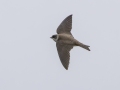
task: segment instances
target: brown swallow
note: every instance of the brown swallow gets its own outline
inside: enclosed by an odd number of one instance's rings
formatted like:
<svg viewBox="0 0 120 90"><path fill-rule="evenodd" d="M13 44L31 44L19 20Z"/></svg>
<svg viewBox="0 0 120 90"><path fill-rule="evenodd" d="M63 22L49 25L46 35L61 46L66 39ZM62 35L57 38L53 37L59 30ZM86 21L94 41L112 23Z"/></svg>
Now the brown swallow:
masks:
<svg viewBox="0 0 120 90"><path fill-rule="evenodd" d="M70 50L74 47L72 46L79 46L89 51L91 50L89 48L90 46L84 44L75 39L71 33L72 25L72 15L70 15L64 19L58 27L57 30L57 34L51 36L53 37L51 37L56 43L56 45L58 53L60 59L62 64L67 71L68 69L70 57L70 52L69 54Z"/></svg>

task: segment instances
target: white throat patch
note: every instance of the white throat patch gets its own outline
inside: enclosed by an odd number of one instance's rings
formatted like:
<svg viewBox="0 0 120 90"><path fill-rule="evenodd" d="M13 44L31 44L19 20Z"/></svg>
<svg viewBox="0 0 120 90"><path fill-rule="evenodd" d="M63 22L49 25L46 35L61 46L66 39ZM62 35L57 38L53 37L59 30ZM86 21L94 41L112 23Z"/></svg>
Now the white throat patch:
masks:
<svg viewBox="0 0 120 90"><path fill-rule="evenodd" d="M52 38L56 43L57 41L59 37L59 36L58 34L56 39L54 38Z"/></svg>

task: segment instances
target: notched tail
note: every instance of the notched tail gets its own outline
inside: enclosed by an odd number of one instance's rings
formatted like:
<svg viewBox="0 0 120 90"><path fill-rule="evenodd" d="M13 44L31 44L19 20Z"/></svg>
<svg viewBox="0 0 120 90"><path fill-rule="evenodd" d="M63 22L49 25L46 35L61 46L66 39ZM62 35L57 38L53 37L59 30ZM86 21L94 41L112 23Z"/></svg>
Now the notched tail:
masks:
<svg viewBox="0 0 120 90"><path fill-rule="evenodd" d="M89 46L79 42L79 46L89 51L90 51L89 47L91 46Z"/></svg>
<svg viewBox="0 0 120 90"><path fill-rule="evenodd" d="M89 51L90 51L89 47L91 47L87 45L83 45L83 48Z"/></svg>

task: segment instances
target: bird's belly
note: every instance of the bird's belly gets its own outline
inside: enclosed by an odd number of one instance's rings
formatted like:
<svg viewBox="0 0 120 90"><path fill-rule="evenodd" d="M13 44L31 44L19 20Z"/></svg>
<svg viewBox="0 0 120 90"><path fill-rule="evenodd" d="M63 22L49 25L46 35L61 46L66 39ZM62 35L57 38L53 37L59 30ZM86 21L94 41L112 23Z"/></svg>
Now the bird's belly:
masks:
<svg viewBox="0 0 120 90"><path fill-rule="evenodd" d="M75 44L74 41L70 40L60 40L59 42L62 44L74 45Z"/></svg>

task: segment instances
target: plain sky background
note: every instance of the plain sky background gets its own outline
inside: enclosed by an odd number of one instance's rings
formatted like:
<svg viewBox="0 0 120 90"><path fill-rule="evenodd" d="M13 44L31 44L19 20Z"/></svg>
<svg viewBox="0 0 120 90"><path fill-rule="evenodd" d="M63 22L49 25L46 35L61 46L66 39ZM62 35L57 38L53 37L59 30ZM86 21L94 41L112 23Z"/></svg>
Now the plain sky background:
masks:
<svg viewBox="0 0 120 90"><path fill-rule="evenodd" d="M0 90L120 90L120 0L0 0ZM69 14L73 14L73 19L72 32L75 38L81 42L91 46L90 49L92 50L89 52L79 47L75 47L75 48L71 50L71 57L68 71L64 69L59 59L56 48L56 45L54 41L49 38L54 34L56 34L56 30L59 25L65 17L66 18Z"/></svg>

